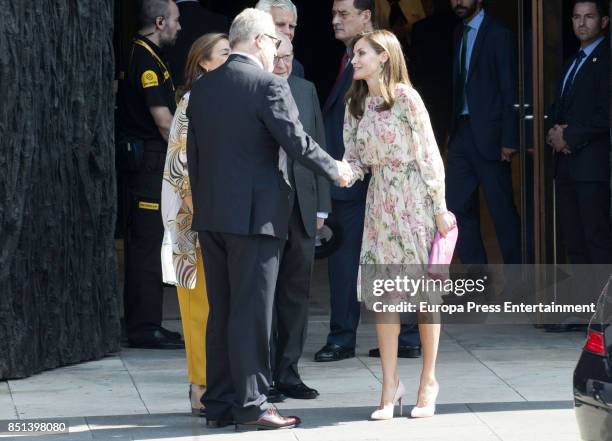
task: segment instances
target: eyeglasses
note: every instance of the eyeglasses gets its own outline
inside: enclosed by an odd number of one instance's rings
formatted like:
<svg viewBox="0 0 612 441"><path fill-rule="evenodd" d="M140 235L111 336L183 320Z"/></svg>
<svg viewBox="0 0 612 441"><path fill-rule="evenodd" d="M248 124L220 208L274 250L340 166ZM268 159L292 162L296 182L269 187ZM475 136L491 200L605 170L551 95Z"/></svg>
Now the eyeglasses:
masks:
<svg viewBox="0 0 612 441"><path fill-rule="evenodd" d="M286 54L288 55L280 56L275 56L274 59L274 63L276 64L280 62L284 63L284 64L288 65L292 63L293 55L294 54Z"/></svg>
<svg viewBox="0 0 612 441"><path fill-rule="evenodd" d="M271 39L275 45L277 51L283 41L271 35L264 33L263 34L263 35Z"/></svg>

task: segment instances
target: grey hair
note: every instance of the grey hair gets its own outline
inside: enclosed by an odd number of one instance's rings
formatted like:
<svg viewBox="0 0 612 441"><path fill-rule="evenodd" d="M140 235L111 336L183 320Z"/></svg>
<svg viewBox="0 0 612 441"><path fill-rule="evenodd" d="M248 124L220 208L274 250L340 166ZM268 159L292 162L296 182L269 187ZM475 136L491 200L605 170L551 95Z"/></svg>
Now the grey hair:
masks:
<svg viewBox="0 0 612 441"><path fill-rule="evenodd" d="M247 8L237 15L232 24L229 33L229 39L230 45L233 49L236 44L249 41L254 39L261 34L271 32L275 35L275 26L272 17L269 13L253 8Z"/></svg>
<svg viewBox="0 0 612 441"><path fill-rule="evenodd" d="M160 16L167 17L169 16L170 2L172 0L141 0L141 6L139 14L139 21L141 29L149 26L155 24L156 18Z"/></svg>
<svg viewBox="0 0 612 441"><path fill-rule="evenodd" d="M294 3L290 0L259 0L255 7L255 8L269 13L272 7L275 7L291 12L295 17L296 22L298 17L297 9Z"/></svg>

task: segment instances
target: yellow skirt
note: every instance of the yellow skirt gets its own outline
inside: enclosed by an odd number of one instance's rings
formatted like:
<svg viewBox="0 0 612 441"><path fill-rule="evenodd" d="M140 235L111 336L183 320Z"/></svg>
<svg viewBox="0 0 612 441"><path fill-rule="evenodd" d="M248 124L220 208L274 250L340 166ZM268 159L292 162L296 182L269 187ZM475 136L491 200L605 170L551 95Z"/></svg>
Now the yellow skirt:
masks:
<svg viewBox="0 0 612 441"><path fill-rule="evenodd" d="M197 279L195 289L190 289L177 287L178 297L185 344L188 375L190 384L206 386L206 331L209 309L201 249L197 248Z"/></svg>

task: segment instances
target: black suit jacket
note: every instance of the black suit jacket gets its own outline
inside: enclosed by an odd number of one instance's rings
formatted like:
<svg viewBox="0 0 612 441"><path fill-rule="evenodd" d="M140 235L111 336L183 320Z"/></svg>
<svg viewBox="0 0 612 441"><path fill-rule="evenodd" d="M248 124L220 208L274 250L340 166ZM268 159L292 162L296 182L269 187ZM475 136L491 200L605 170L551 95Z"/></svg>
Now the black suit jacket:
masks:
<svg viewBox="0 0 612 441"><path fill-rule="evenodd" d="M565 104L565 110L560 109L563 81L574 60L573 56L567 63L561 78L556 100L549 114L554 124L568 124L564 132L564 137L572 152L570 155L555 154L555 173L557 177L567 178L577 181L610 181L610 49L609 42L606 38L595 49L577 73Z"/></svg>
<svg viewBox="0 0 612 441"><path fill-rule="evenodd" d="M518 118L513 106L517 102L517 72L515 38L512 32L486 13L476 38L470 61L466 87L466 92L472 130L476 145L480 153L488 160L501 160L501 147L518 148ZM459 81L459 64L460 50L463 28L459 26L455 29L453 59L453 97L455 102L458 95ZM453 110L458 106L454 103Z"/></svg>
<svg viewBox="0 0 612 441"><path fill-rule="evenodd" d="M313 171L335 182L339 177L336 162L307 135L298 119L298 112L287 81L265 71L249 58L239 55L232 55L226 64L200 78L193 86L187 111L189 122L187 145L188 165L195 211L192 226L193 230L248 235L267 235L285 239L287 237L292 191L278 168L278 150L280 144L288 155Z"/></svg>
<svg viewBox="0 0 612 441"><path fill-rule="evenodd" d="M323 107L323 114L326 137L326 145L328 153L335 159L342 160L345 150L343 136L343 132L345 112L345 96L351 86L354 71L350 62L338 82L332 90ZM369 182L369 173L363 181L358 181L352 186L347 188L331 187L331 199L344 200L354 200L365 199Z"/></svg>
<svg viewBox="0 0 612 441"><path fill-rule="evenodd" d="M460 20L453 12L443 14L435 14L416 22L413 26L411 34L411 43L408 53L410 78L414 86L422 97L429 112L431 120L439 146L444 146L449 126L452 116L452 101L447 98L453 94L453 41L454 29Z"/></svg>
<svg viewBox="0 0 612 441"><path fill-rule="evenodd" d="M228 20L225 16L211 12L204 8L199 2L192 1L182 2L177 4L179 10L180 16L179 20L182 28L177 37L175 45L166 49L166 52L172 77L175 85L182 85L184 81L184 69L189 51L193 43L201 36L208 33L218 32L227 33L229 29L229 24Z"/></svg>
<svg viewBox="0 0 612 441"><path fill-rule="evenodd" d="M311 237L316 236L316 216L317 212L331 213L330 185L328 180L320 176L316 176L309 170L298 162L288 158L287 164L291 171L291 183L295 190L305 231ZM325 149L325 133L321 111L316 89L313 83L293 75L287 80L299 112L299 119L303 126L306 133L310 135L321 147Z"/></svg>

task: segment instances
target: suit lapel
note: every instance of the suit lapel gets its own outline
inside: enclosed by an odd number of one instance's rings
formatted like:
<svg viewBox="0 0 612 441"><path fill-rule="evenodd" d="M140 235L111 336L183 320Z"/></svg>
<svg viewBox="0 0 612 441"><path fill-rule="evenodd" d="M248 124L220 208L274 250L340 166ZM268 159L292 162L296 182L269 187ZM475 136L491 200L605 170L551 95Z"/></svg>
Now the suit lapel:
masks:
<svg viewBox="0 0 612 441"><path fill-rule="evenodd" d="M353 74L353 69L352 64L349 63L347 67L344 71L340 80L336 83L324 105L323 109L323 113L326 113L343 94L342 91L347 90L347 83L351 83Z"/></svg>
<svg viewBox="0 0 612 441"><path fill-rule="evenodd" d="M456 89L457 83L459 79L459 65L460 49L462 33L463 25L461 24L455 28L454 34L453 67L453 80Z"/></svg>
<svg viewBox="0 0 612 441"><path fill-rule="evenodd" d="M469 66L468 76L466 82L469 82L473 72L475 68L482 49L483 42L486 36L490 22L490 19L486 13L478 31L474 45L471 55Z"/></svg>
<svg viewBox="0 0 612 441"><path fill-rule="evenodd" d="M571 86L567 98L567 104L569 105L572 101L575 95L577 89L582 81L589 76L592 70L596 69L598 63L600 62L603 55L602 51L607 51L606 39L600 43L585 61L577 73ZM570 61L569 65L566 69L563 78L564 79L567 74L567 70L571 67L572 62ZM562 83L561 87L563 87Z"/></svg>

